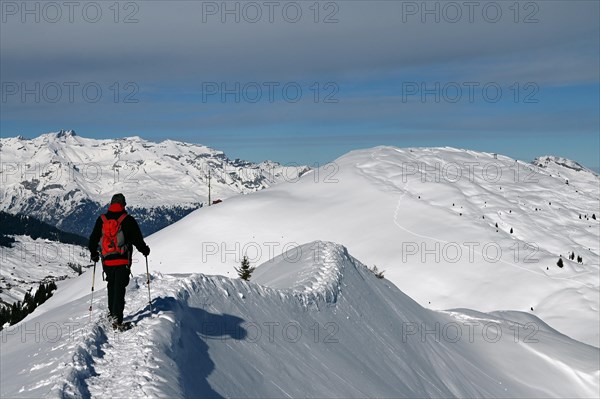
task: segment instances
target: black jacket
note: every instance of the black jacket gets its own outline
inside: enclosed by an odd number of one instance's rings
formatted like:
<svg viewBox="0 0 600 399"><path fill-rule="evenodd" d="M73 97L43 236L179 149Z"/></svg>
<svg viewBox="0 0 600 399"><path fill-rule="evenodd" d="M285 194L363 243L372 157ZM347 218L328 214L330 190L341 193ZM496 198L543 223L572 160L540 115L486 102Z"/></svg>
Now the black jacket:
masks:
<svg viewBox="0 0 600 399"><path fill-rule="evenodd" d="M132 249L132 245L136 247L141 253L147 247L138 224L136 220L132 216L128 215L123 220L121 224L121 229L125 238L125 241L129 248L128 255L129 259L131 257ZM98 217L93 230L89 238L88 247L92 256L98 254L98 248L102 233L102 228L103 222L101 217ZM111 211L112 205L106 215L107 219L117 219L125 212L124 210L118 211Z"/></svg>

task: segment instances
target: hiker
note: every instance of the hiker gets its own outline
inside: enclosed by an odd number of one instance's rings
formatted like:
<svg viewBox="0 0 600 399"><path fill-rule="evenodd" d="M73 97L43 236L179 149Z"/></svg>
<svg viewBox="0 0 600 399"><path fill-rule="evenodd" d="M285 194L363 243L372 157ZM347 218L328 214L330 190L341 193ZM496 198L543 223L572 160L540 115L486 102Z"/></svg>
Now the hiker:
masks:
<svg viewBox="0 0 600 399"><path fill-rule="evenodd" d="M126 202L123 194L119 193L113 196L107 213L102 215L97 219L93 230L89 238L89 247L92 262L97 262L102 259L103 270L106 276L107 286L109 316L112 322L113 328L117 329L123 326L123 314L126 288L129 282L133 245L146 257L150 254L150 249L144 240L138 224L134 218L125 211ZM102 251L98 252L99 243Z"/></svg>

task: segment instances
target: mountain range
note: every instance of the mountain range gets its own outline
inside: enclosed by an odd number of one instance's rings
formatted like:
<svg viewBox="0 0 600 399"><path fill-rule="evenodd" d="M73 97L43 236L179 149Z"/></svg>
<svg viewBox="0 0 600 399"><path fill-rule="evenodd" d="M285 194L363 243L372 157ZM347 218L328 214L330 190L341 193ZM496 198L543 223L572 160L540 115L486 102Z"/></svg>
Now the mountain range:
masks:
<svg viewBox="0 0 600 399"><path fill-rule="evenodd" d="M134 137L120 139L100 140L81 137L71 130L45 134L30 140L18 137L0 139L0 152L2 156L0 210L15 214L19 213L35 217L70 232L88 236L97 215L104 211L113 193L122 192L126 196L130 213L136 217L144 234L150 234L174 222L195 209L208 204L208 184L210 176L211 201L224 200L236 195L246 194L263 189L284 180L295 181L310 168L303 166L284 166L272 161L265 161L257 164L237 159L231 160L224 153L205 146L168 140L157 143Z"/></svg>
<svg viewBox="0 0 600 399"><path fill-rule="evenodd" d="M64 228L83 213L77 202L95 193L97 213L115 191L124 192L132 209L144 203L142 216L165 213L174 208L186 209L181 218L160 216L166 226L148 237L150 284L147 288L146 264L141 254L134 254L133 277L126 295L125 318L135 326L129 331L114 333L106 321L106 288L97 280L95 295L90 295L92 270L59 281L56 293L24 320L0 332L0 394L4 397L367 397L597 397L600 390L600 176L575 161L547 154L527 163L503 155L449 147L423 148L377 147L353 151L319 168L271 166L278 171L265 176L261 166L230 160L205 147L175 142L150 143L140 139L90 140L65 132L32 139L2 139L10 161L3 169L3 209L14 214L38 211L37 215ZM54 267L9 250L2 255L19 267L19 274L43 273ZM235 269L245 256L256 269L249 282L238 279ZM211 165L212 199L226 199L216 206L199 206L207 201L205 164ZM43 239L11 234L20 245L49 246ZM53 178L52 169L64 165L74 173L64 181ZM91 178L90 172L111 166L118 176ZM232 162L242 169L221 176L213 170L226 170ZM255 174L255 183L239 177L243 169ZM121 167L142 158L137 168ZM72 252L87 252L73 245ZM39 161L26 161L27 153ZM149 227L160 218L149 218Z"/></svg>

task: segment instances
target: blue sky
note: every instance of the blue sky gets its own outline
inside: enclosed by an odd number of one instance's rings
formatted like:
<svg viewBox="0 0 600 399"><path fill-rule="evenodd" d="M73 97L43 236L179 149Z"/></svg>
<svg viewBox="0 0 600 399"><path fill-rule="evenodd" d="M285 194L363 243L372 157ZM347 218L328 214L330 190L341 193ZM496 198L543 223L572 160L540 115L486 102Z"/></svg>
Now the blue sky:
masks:
<svg viewBox="0 0 600 399"><path fill-rule="evenodd" d="M460 2L353 1L315 2L276 2L271 16L261 2L227 2L231 13L223 12L222 2L154 1L150 2L120 2L118 15L109 3L99 2L101 15L75 8L71 20L67 9L43 8L26 13L21 2L2 2L0 77L1 81L0 133L4 138L20 134L28 138L59 129L74 129L83 137L108 138L138 135L150 140L175 139L205 144L224 151L230 156L256 161L266 159L307 164L325 163L353 149L382 145L409 146L451 146L502 153L526 161L540 155L555 154L571 158L596 169L600 164L600 49L600 4L595 1L551 1L525 2L483 1L470 11Z"/></svg>

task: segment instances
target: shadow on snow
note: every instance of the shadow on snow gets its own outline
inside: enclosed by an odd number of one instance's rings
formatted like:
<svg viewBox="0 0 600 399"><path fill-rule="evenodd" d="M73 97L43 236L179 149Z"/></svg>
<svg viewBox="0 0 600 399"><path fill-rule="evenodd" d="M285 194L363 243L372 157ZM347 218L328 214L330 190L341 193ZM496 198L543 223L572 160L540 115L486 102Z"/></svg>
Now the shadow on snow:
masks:
<svg viewBox="0 0 600 399"><path fill-rule="evenodd" d="M246 338L247 332L242 326L244 320L236 316L225 314L215 314L198 307L188 305L185 300L178 300L172 297L162 297L154 300L152 304L152 313L155 314L162 311L169 311L174 312L179 322L179 334L173 337L178 341L173 343L171 356L178 366L180 373L180 381L184 397L189 398L224 398L219 393L213 390L207 379L215 368L215 364L210 358L205 340L209 339L222 340L230 339L241 340ZM150 316L148 306L127 318L137 323L140 320Z"/></svg>

